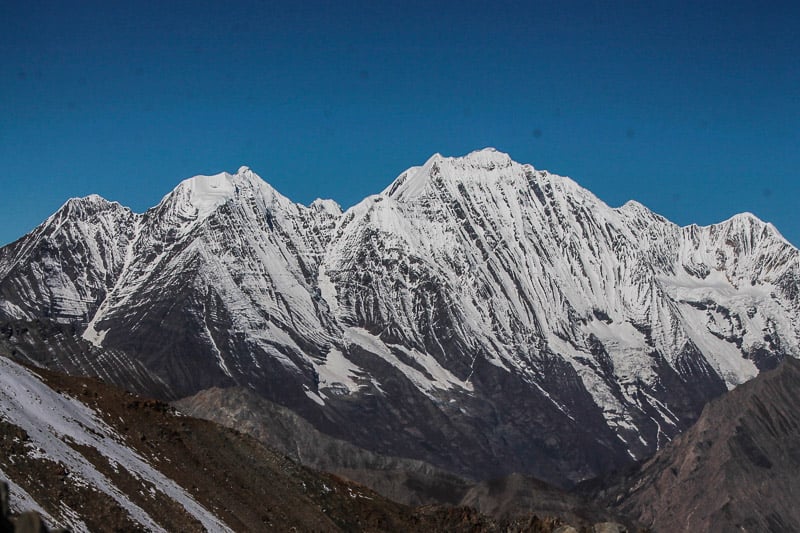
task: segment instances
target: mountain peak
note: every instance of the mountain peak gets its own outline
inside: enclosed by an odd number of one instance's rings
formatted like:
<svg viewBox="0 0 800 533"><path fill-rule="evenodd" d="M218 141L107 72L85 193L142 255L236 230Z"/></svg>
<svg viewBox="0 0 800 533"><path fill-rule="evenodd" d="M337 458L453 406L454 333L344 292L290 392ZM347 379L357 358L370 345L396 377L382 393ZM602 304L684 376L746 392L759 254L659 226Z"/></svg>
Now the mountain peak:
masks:
<svg viewBox="0 0 800 533"><path fill-rule="evenodd" d="M447 157L443 156L439 153L434 154L426 163L423 167L427 166L432 163L447 163L460 170L472 168L478 168L492 170L496 168L504 168L509 166L514 162L509 154L491 147L487 147L482 149L476 150L462 156L451 156Z"/></svg>
<svg viewBox="0 0 800 533"><path fill-rule="evenodd" d="M116 204L119 205L117 202L112 202L108 200L97 194L90 194L83 197L76 197L70 198L65 202L64 206L71 205L103 205L103 206Z"/></svg>
<svg viewBox="0 0 800 533"><path fill-rule="evenodd" d="M431 461L474 478L521 471L566 485L651 453L696 419L704 402L751 377L784 356L800 356L799 251L784 246L744 214L728 226L685 231L632 201L616 211L570 179L514 162L506 153L485 149L454 158L437 155L402 174L384 193L367 198L341 215L333 202L317 201L307 208L282 196L248 168L185 180L156 207L139 216L111 208L90 216L68 215L0 253L0 320L56 320L100 347L129 386L153 387L138 376L162 383L172 397L187 396L212 386L242 385L322 422L336 436L370 447ZM93 352L36 334L30 340L50 365L63 361L99 376ZM374 425L362 426L359 417L367 408ZM0 333L1 349L9 337Z"/></svg>
<svg viewBox="0 0 800 533"><path fill-rule="evenodd" d="M113 210L129 210L117 202L110 201L96 194L91 194L84 197L74 197L67 200L62 206L53 216L56 219L73 217L84 218L92 216L102 212Z"/></svg>
<svg viewBox="0 0 800 533"><path fill-rule="evenodd" d="M783 236L775 226L771 223L764 221L751 212L743 212L734 215L725 221L711 225L715 228L725 229L729 232L741 234L748 234L754 236L767 236L778 239L781 242L795 248Z"/></svg>
<svg viewBox="0 0 800 533"><path fill-rule="evenodd" d="M340 205L335 201L330 199L325 199L317 198L311 203L309 207L314 210L319 212L323 212L328 214L332 216L338 216L342 214L342 209Z"/></svg>
<svg viewBox="0 0 800 533"><path fill-rule="evenodd" d="M293 209L294 203L280 193L247 166L241 166L234 175L224 171L211 175L198 175L184 180L172 191L164 197L158 207L167 209L177 217L172 223L182 227L181 233L188 231L198 223L215 213L218 209L229 202L254 201L264 209Z"/></svg>
<svg viewBox="0 0 800 533"><path fill-rule="evenodd" d="M438 153L433 154L422 166L412 167L403 173L388 187L381 194L398 200L415 198L422 194L432 186L431 182L441 183L443 179L450 182L463 182L477 177L495 179L501 177L495 171L508 168L515 164L509 155L492 148L484 148L459 157L446 157Z"/></svg>
<svg viewBox="0 0 800 533"><path fill-rule="evenodd" d="M629 200L615 210L620 213L631 217L648 219L655 218L661 219L662 217L654 212L650 208L635 200Z"/></svg>
<svg viewBox="0 0 800 533"><path fill-rule="evenodd" d="M225 172L213 175L198 175L181 182L172 194L181 200L180 204L184 207L186 218L203 218L236 195L236 188L232 180L233 176Z"/></svg>
<svg viewBox="0 0 800 533"><path fill-rule="evenodd" d="M725 223L755 225L762 226L767 224L754 214L750 212L745 211L740 213L735 214L726 221L722 222Z"/></svg>
<svg viewBox="0 0 800 533"><path fill-rule="evenodd" d="M253 186L251 187L260 188L269 184L248 166L241 166L231 178L236 185Z"/></svg>
<svg viewBox="0 0 800 533"><path fill-rule="evenodd" d="M482 149L474 151L460 158L452 158L457 160L459 159L470 160L468 161L479 163L483 166L490 163L495 164L508 164L513 162L509 154L498 150L492 147L487 147Z"/></svg>

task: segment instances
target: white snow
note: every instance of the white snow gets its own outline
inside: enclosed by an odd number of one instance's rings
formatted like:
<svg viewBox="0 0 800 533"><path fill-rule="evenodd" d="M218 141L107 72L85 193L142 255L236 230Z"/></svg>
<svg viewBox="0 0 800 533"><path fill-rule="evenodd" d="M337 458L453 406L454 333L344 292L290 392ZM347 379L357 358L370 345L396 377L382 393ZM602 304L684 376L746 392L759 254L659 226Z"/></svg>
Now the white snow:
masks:
<svg viewBox="0 0 800 533"><path fill-rule="evenodd" d="M325 404L324 400L321 396L314 392L306 389L304 392L305 392L306 396L316 403L321 406L324 406Z"/></svg>
<svg viewBox="0 0 800 533"><path fill-rule="evenodd" d="M324 362L320 363L312 359L312 362L319 376L319 385L320 389L328 388L337 385L345 387L350 393L357 392L360 387L357 379L366 374L363 370L346 358L344 354L336 348L332 348L327 354Z"/></svg>
<svg viewBox="0 0 800 533"><path fill-rule="evenodd" d="M49 388L32 372L6 358L0 357L0 403L3 407L3 417L10 423L27 431L33 451L41 448L43 456L51 460L63 463L71 473L112 497L128 512L132 519L153 531L163 531L156 518L149 515L132 501L78 452L68 445L65 440L93 447L111 462L120 466L135 476L156 486L164 493L182 506L210 531L229 531L226 525L192 498L183 488L154 468L136 452L125 446L121 438L89 408L75 399L58 393Z"/></svg>
<svg viewBox="0 0 800 533"><path fill-rule="evenodd" d="M83 336L99 345L104 341L103 319L146 312L130 306L134 296L150 286L168 288L190 276L198 294L215 294L232 323L227 334L244 336L258 350L221 359L223 347L214 345L210 321L203 334L218 365L228 374L249 362L261 368L263 353L300 374L295 361L306 356L320 376L320 394L309 393L315 402L325 402L325 388L335 386L353 393L372 378L346 357L346 345L358 344L390 364L428 395L456 388L471 391L472 379L459 380L452 372L445 346L465 347L458 368L473 367L478 354L497 366L529 377L532 387L541 387L537 356L546 347L571 364L611 425L627 435L632 429L630 410L636 406L636 392L648 393L659 384L652 354L656 352L674 366L683 346L694 345L730 388L753 377L758 369L743 355L765 344L765 335L777 337L784 352L800 357L800 305L782 294L777 285L782 275L800 272L798 253L773 227L746 213L716 225L678 227L633 200L614 210L573 180L513 162L507 154L486 148L456 159L436 154L420 166L406 170L380 194L371 196L344 212L333 201L317 199L308 207L291 202L244 166L234 175L224 173L187 179L138 221L134 237L110 261L92 244L88 256L123 268ZM86 311L89 281L74 282L61 274L56 260L50 259L31 268L55 302L75 316ZM603 344L614 369L610 377L588 364L593 337ZM343 325L377 324L398 333L403 345L388 345L362 329ZM109 220L100 228L78 224L76 234L83 240L116 224ZM667 431L671 417L666 405L657 424ZM23 287L36 295L37 283L22 279ZM411 347L432 346L430 354ZM25 311L0 303L17 315ZM743 339L740 348L726 337ZM50 225L64 222L53 216ZM729 318L717 306L729 309Z"/></svg>
<svg viewBox="0 0 800 533"><path fill-rule="evenodd" d="M332 217L338 217L342 214L342 210L340 206L336 201L329 199L324 199L316 198L309 206L310 208L321 211Z"/></svg>
<svg viewBox="0 0 800 533"><path fill-rule="evenodd" d="M184 209L180 213L188 219L205 218L217 208L235 195L236 190L230 174L224 172L209 176L202 175L196 176L185 181L186 197L186 203L180 206Z"/></svg>
<svg viewBox="0 0 800 533"><path fill-rule="evenodd" d="M435 390L449 390L455 388L459 388L466 391L473 391L472 383L460 380L442 366L433 356L398 345L387 345L377 337L362 328L350 327L345 330L345 341L350 345L356 345L381 358L400 371L423 392L431 396ZM393 348L401 351L421 366L424 372L400 360L391 350Z"/></svg>
<svg viewBox="0 0 800 533"><path fill-rule="evenodd" d="M136 219L133 235L127 246L121 272L114 285L108 292L106 297L97 309L82 335L83 338L98 347L101 346L109 330L97 330L96 326L99 320L104 317L105 312L121 288L132 263L134 259L134 248L141 236L142 225L141 224L141 219Z"/></svg>

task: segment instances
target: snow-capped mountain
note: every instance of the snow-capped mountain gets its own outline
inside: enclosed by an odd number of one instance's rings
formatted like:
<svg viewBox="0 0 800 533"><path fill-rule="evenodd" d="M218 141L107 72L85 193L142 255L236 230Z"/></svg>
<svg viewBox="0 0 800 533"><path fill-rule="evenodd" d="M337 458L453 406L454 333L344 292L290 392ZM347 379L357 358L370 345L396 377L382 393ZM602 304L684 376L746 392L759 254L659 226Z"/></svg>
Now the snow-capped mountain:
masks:
<svg viewBox="0 0 800 533"><path fill-rule="evenodd" d="M799 253L771 226L746 213L708 227L679 227L634 201L613 209L571 180L516 163L507 155L488 148L457 159L438 155L400 175L388 188L344 212L332 201L317 200L308 207L291 202L249 170L188 179L142 215L95 197L72 200L32 233L0 251L0 317L9 322L48 320L71 325L95 350L119 354L120 365L139 365L174 398L215 386L242 385L305 416L321 430L377 452L422 459L465 475L481 477L519 471L564 485L652 453L693 421L707 401L789 356L800 356ZM163 389L142 391L165 396Z"/></svg>

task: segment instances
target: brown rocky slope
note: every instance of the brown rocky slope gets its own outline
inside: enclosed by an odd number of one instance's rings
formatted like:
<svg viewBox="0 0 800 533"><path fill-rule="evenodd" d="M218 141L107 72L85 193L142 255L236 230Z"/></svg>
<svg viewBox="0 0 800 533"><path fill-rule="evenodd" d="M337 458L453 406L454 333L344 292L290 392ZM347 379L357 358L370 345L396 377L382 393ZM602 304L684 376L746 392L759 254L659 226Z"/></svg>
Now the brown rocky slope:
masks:
<svg viewBox="0 0 800 533"><path fill-rule="evenodd" d="M555 531L564 521L531 516L512 520L495 520L467 507L430 506L413 508L391 501L356 483L306 468L258 443L254 438L208 421L185 417L165 403L142 398L92 379L71 377L39 369L30 369L0 356L0 378L4 379L0 400L0 477L10 480L12 511L38 510L49 525L66 525L81 531L141 531L148 530L191 531L214 530L259 531L441 531Z"/></svg>
<svg viewBox="0 0 800 533"><path fill-rule="evenodd" d="M587 527L593 524L619 518L579 497L535 479L517 474L502 478L478 482L460 477L421 461L379 455L357 447L346 441L334 439L318 431L307 421L287 408L275 404L242 387L213 388L172 403L182 412L190 416L207 419L248 434L305 466L329 472L366 486L388 498L411 506L441 504L469 507L498 520L508 520L523 516L554 516L567 523Z"/></svg>
<svg viewBox="0 0 800 533"><path fill-rule="evenodd" d="M796 504L800 489L800 361L788 357L776 370L766 372L709 404L696 424L639 468L620 476L608 487L600 491L601 500L636 519L656 532L703 531L787 532L800 531L800 507Z"/></svg>

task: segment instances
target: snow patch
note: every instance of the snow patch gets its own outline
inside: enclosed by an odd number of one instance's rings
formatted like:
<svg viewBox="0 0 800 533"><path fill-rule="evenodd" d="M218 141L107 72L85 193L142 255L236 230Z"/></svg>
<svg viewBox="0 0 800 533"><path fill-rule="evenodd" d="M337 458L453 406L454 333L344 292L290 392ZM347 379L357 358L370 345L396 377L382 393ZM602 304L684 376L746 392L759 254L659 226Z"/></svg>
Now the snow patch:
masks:
<svg viewBox="0 0 800 533"><path fill-rule="evenodd" d="M328 353L323 363L312 360L313 365L319 376L319 388L329 388L337 385L345 387L350 394L358 391L360 386L356 380L359 376L363 375L364 371L346 358L344 354L338 349L332 348Z"/></svg>
<svg viewBox="0 0 800 533"><path fill-rule="evenodd" d="M397 369L405 376L421 391L431 398L435 390L452 390L456 388L470 392L474 390L471 383L459 379L439 364L433 356L416 350L397 345L388 345L378 338L362 328L350 327L345 330L345 341L350 345L356 345L381 358ZM401 360L391 349L397 349L423 368L423 372Z"/></svg>
<svg viewBox="0 0 800 533"><path fill-rule="evenodd" d="M305 392L306 396L316 403L321 406L322 406L326 405L322 397L316 393L310 390L307 389L303 392Z"/></svg>
<svg viewBox="0 0 800 533"><path fill-rule="evenodd" d="M186 209L183 213L187 218L204 218L235 195L236 190L230 174L224 172L210 176L196 176L186 181L187 196L188 204L183 204Z"/></svg>

